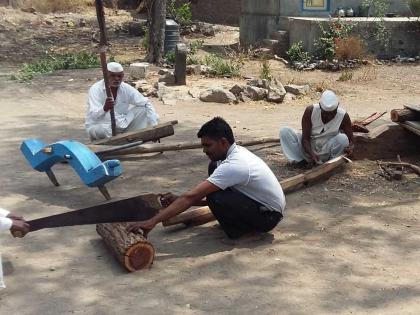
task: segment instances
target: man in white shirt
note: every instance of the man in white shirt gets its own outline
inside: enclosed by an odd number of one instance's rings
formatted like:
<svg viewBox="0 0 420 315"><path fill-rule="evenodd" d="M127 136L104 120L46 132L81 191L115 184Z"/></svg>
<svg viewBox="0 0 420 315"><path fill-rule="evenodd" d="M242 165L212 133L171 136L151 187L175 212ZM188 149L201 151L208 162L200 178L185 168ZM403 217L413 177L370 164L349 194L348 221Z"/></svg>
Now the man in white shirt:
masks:
<svg viewBox="0 0 420 315"><path fill-rule="evenodd" d="M86 130L90 139L92 140L108 138L112 136L110 109L114 107L117 132L122 133L145 128L149 125L154 126L158 124L159 117L150 101L134 88L123 81L124 75L124 70L120 63L110 62L107 66L110 85L113 98L107 98L105 87L104 80L97 82L90 88L87 102L86 125Z"/></svg>
<svg viewBox="0 0 420 315"><path fill-rule="evenodd" d="M283 191L277 179L266 163L245 148L236 145L231 127L221 117L216 117L202 126L198 134L202 144L204 153L210 158L211 162L209 166L209 178L201 183L191 190L178 197L173 195L164 196L163 203L166 208L161 211L154 217L148 220L130 225L128 229L134 231L141 229L146 234L154 228L156 224L179 214L192 206L208 205L214 215L229 238L235 239L255 232L262 233L270 231L281 221L286 204Z"/></svg>
<svg viewBox="0 0 420 315"><path fill-rule="evenodd" d="M0 232L3 231L10 230L13 236L17 232L19 232L19 237L22 237L29 232L29 225L24 221L22 217L11 214L10 212L4 209L0 208ZM0 289L6 288L3 279L3 272L2 268L1 255L0 258Z"/></svg>

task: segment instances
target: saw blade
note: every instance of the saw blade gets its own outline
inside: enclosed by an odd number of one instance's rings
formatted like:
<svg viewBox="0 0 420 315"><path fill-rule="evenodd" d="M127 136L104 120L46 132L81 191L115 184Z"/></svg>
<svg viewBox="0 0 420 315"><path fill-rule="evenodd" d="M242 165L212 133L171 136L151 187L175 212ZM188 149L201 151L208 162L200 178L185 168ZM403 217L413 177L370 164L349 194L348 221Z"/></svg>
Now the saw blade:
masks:
<svg viewBox="0 0 420 315"><path fill-rule="evenodd" d="M162 207L159 201L159 196L155 194L148 194L110 202L82 209L45 217L26 222L30 225L30 230L31 232L47 228L52 228L68 226L83 225L103 223L128 222L142 221L152 218Z"/></svg>

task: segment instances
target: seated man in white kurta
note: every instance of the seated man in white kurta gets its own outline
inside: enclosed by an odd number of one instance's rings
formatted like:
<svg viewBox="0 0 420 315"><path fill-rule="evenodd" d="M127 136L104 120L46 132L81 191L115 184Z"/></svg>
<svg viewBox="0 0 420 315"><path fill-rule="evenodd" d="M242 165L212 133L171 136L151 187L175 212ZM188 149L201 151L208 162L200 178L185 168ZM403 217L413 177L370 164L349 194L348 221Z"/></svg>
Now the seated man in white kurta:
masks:
<svg viewBox="0 0 420 315"><path fill-rule="evenodd" d="M158 124L159 117L150 101L134 88L123 81L124 75L123 67L119 63L111 62L107 66L110 86L113 98L107 98L105 87L104 80L97 82L90 88L87 103L86 128L89 138L93 140L108 138L112 136L110 109L114 108L116 121L117 133L122 133L145 128L149 125L153 126Z"/></svg>
<svg viewBox="0 0 420 315"><path fill-rule="evenodd" d="M280 139L283 152L289 162L300 164L306 164L309 162L316 164L321 164L328 160L339 156L344 153L351 154L354 148L354 143L351 120L348 114L343 108L339 107L339 100L335 93L327 89L322 95L319 104L315 104L307 107L302 118L302 134L298 133L292 129L287 127L280 129Z"/></svg>

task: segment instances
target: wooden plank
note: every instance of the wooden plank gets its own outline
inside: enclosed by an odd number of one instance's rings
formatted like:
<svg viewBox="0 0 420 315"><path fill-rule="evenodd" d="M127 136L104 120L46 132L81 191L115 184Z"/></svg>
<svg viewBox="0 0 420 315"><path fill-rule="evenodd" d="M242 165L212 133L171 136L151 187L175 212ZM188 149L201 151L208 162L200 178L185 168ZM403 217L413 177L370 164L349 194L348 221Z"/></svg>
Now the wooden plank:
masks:
<svg viewBox="0 0 420 315"><path fill-rule="evenodd" d="M405 105L404 107L420 113L420 104L407 104L409 105Z"/></svg>
<svg viewBox="0 0 420 315"><path fill-rule="evenodd" d="M401 126L410 131L414 133L419 136L420 136L420 127L413 123L420 123L420 122L403 122L405 123L400 123Z"/></svg>
<svg viewBox="0 0 420 315"><path fill-rule="evenodd" d="M142 141L144 142L149 141L157 140L174 134L174 129L173 125L177 124L179 121L171 121L163 124L159 124L153 127L143 129L136 131L124 133L118 135L110 138L98 140L92 143L94 145L121 145L133 142ZM88 147L93 147L92 145Z"/></svg>
<svg viewBox="0 0 420 315"><path fill-rule="evenodd" d="M310 184L328 176L335 170L346 163L346 156L342 155L310 170L306 172L281 181L279 181L285 193L289 193L305 185ZM187 211L186 211L176 216L162 222L163 226L170 226L183 223L189 226L201 225L215 220L215 218L208 207L203 207Z"/></svg>
<svg viewBox="0 0 420 315"><path fill-rule="evenodd" d="M316 167L302 174L297 175L293 177L280 181L282 187L284 192L287 193L296 190L302 186L307 185L319 180L328 175L333 171L342 165L346 163L345 155L343 155L328 161L323 164Z"/></svg>

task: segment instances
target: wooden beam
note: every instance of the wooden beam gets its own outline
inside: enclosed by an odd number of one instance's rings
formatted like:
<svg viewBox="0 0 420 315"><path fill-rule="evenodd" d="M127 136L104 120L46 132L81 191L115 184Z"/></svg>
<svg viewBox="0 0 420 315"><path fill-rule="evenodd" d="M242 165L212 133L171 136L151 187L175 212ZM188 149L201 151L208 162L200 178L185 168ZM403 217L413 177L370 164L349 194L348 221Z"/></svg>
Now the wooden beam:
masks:
<svg viewBox="0 0 420 315"><path fill-rule="evenodd" d="M187 142L173 145L152 144L146 145L142 145L141 147L137 147L126 149L121 150L117 152L112 152L112 156L132 155L137 154L155 153L159 152L174 151L179 151L202 148L201 142ZM263 138L247 141L237 141L236 144L243 146L251 146L260 144L275 143L280 144L279 138ZM100 148L90 146L93 151L104 148L102 145Z"/></svg>
<svg viewBox="0 0 420 315"><path fill-rule="evenodd" d="M171 121L163 124L159 124L153 127L143 129L136 131L124 133L118 135L110 138L98 140L92 143L92 145L88 145L93 151L97 150L96 145L121 145L139 141L147 142L174 135L174 125L178 123L178 121Z"/></svg>
<svg viewBox="0 0 420 315"><path fill-rule="evenodd" d="M341 156L328 161L306 172L281 181L279 181L285 193L289 193L303 186L311 184L330 175L335 170L346 163L346 155ZM180 224L182 223L191 226L201 225L215 220L215 218L208 207L202 207L192 210L186 211L176 216L162 222L163 226L170 226Z"/></svg>

